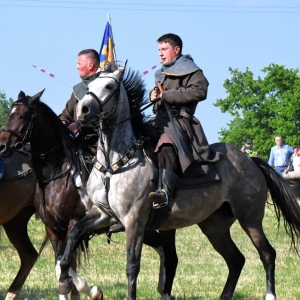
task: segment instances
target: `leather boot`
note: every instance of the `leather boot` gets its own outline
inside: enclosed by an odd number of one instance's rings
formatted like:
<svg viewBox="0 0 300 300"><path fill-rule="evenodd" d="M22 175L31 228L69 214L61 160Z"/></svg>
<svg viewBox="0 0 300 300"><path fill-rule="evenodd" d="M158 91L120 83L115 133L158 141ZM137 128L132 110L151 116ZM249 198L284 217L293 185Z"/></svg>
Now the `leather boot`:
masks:
<svg viewBox="0 0 300 300"><path fill-rule="evenodd" d="M156 192L152 192L149 194L149 198L153 203L153 207L154 209L158 209L167 206L169 202L169 199L171 199L175 190L176 185L177 181L177 174L170 170L166 169L160 169L159 172L159 182L158 189Z"/></svg>

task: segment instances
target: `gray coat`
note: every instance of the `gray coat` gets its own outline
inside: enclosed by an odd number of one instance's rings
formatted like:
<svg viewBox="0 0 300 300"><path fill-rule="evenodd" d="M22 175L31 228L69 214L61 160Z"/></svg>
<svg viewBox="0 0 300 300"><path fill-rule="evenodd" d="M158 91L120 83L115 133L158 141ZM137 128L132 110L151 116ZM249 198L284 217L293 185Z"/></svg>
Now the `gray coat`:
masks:
<svg viewBox="0 0 300 300"><path fill-rule="evenodd" d="M207 95L208 82L201 69L199 69L189 74L183 75L165 75L162 84L164 90L161 99L155 103L153 110L156 116L154 121L154 125L161 133L165 133L169 136L176 147L183 174L186 176L193 176L199 174L204 174L208 172L209 167L208 165L219 160L219 155L210 150L205 134L199 121L194 115L198 102L205 100ZM185 155L181 152L169 119L164 102L168 103L171 109L172 117L178 133ZM165 142L163 138L158 142L158 147ZM199 168L199 162L203 168Z"/></svg>

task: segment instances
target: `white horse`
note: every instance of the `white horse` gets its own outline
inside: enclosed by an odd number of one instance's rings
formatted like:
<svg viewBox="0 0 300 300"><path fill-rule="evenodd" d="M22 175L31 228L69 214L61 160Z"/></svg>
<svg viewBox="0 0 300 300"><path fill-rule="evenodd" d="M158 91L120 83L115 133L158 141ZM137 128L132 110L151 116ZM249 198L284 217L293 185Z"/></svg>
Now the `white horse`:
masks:
<svg viewBox="0 0 300 300"><path fill-rule="evenodd" d="M78 103L77 112L78 119L83 125L99 124L99 137L97 158L87 184L88 194L95 206L83 219L74 226L69 235L66 250L61 262L62 274L61 272L59 291L63 294L69 291L71 284L68 272L72 250L80 236L94 229L112 225L118 220L125 226L126 232L127 255L128 299L135 300L137 279L139 273L143 236L153 204L148 199L148 194L156 188L152 183L153 171L147 162L141 145L143 139L135 133L138 128L132 126L133 109L122 82L124 66L113 72L101 72L99 77L89 84L89 93ZM260 158L249 158L237 148L223 143L211 145L214 150L224 154L224 158L215 165L223 181L193 189L179 189L177 196L170 204L170 216L156 228L162 230L177 229L197 224L207 236L214 247L224 258L229 269L229 276L219 299L226 300L231 299L244 264L244 257L232 240L230 234L230 227L237 219L257 250L266 272L266 300L276 300L275 285L275 261L276 253L264 234L262 225L268 188L270 190L278 217L283 215L287 232L294 243L300 232L300 210L297 202L285 185L280 176ZM160 299L171 300L170 291L165 291Z"/></svg>

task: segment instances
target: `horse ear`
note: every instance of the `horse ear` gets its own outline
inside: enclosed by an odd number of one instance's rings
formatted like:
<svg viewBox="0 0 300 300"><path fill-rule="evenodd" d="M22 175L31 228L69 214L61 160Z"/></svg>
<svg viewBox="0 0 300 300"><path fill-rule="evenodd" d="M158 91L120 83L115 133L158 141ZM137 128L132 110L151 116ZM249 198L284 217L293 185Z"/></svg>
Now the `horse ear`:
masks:
<svg viewBox="0 0 300 300"><path fill-rule="evenodd" d="M36 94L29 99L29 104L31 104L36 101L39 100L43 93L45 89L42 90L42 91Z"/></svg>
<svg viewBox="0 0 300 300"><path fill-rule="evenodd" d="M122 67L121 65L121 69L120 67L122 73L122 77L123 75L125 72L125 71L127 64L128 60L127 59Z"/></svg>
<svg viewBox="0 0 300 300"><path fill-rule="evenodd" d="M24 92L22 91L20 91L18 95L18 100L26 96Z"/></svg>
<svg viewBox="0 0 300 300"><path fill-rule="evenodd" d="M121 79L125 72L126 67L127 63L128 60L126 60L123 66L119 67L119 69L114 72L116 76L117 77Z"/></svg>

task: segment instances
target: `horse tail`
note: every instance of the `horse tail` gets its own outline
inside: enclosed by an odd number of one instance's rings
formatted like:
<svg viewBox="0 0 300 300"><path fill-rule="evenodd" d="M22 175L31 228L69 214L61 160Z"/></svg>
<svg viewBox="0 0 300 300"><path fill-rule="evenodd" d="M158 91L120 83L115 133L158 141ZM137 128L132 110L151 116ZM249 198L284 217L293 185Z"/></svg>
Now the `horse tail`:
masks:
<svg viewBox="0 0 300 300"><path fill-rule="evenodd" d="M292 245L295 249L299 255L296 245L300 235L300 207L295 197L291 191L289 187L281 176L266 162L262 159L258 157L252 157L251 159L255 162L262 172L267 182L267 185L273 202L276 215L278 222L278 227L279 229L281 214L283 217L285 230L290 237Z"/></svg>
<svg viewBox="0 0 300 300"><path fill-rule="evenodd" d="M41 245L38 252L38 256L40 256L43 250L47 244L49 240L46 234L44 237Z"/></svg>
<svg viewBox="0 0 300 300"><path fill-rule="evenodd" d="M78 244L78 245L75 251L75 255L78 269L83 268L87 263L88 265L90 260L89 257L90 257L89 252L89 248L88 246L90 238L86 237L84 237ZM82 263L82 259L83 257L84 264Z"/></svg>

